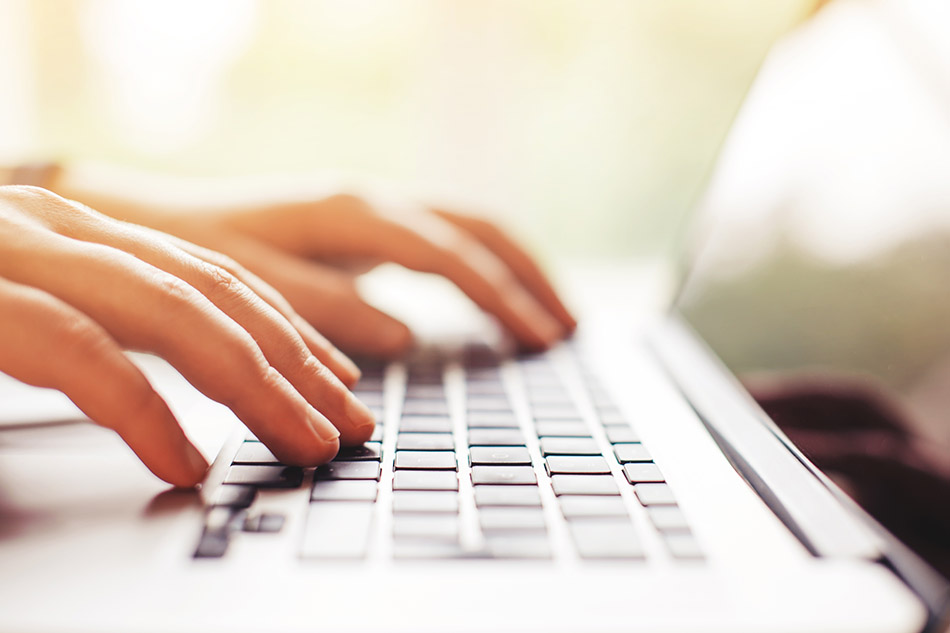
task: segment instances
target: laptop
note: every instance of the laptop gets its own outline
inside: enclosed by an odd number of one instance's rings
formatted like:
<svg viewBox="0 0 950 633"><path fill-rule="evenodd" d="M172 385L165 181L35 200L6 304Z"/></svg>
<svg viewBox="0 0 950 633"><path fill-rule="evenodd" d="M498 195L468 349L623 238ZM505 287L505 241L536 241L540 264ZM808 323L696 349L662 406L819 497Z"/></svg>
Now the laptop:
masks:
<svg viewBox="0 0 950 633"><path fill-rule="evenodd" d="M12 382L2 385L7 417L0 433L0 630L21 632L256 631L536 631L548 633L605 630L763 632L767 631L908 632L935 629L945 616L946 582L853 502L790 441L739 381L723 336L710 336L709 295L720 290L722 258L697 258L677 302L636 327L617 304L616 287L589 303L577 337L542 355L521 356L486 335L424 347L405 360L388 364L366 362L356 393L379 415L376 435L363 447L344 450L332 463L314 470L285 467L223 407L205 399L160 360L135 356L199 446L216 458L201 491L170 490L146 471L111 432L80 420L67 402Z"/></svg>

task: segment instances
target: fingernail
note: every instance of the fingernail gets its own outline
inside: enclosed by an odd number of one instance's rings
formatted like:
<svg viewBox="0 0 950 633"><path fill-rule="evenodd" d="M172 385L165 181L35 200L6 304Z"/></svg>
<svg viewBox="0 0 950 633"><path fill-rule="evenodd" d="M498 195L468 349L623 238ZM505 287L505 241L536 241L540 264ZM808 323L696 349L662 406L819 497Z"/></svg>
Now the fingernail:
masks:
<svg viewBox="0 0 950 633"><path fill-rule="evenodd" d="M375 416L371 410L354 395L350 393L347 398L345 406L345 413L348 418L358 430L375 427L376 422Z"/></svg>
<svg viewBox="0 0 950 633"><path fill-rule="evenodd" d="M309 421L312 427L320 438L327 442L331 442L340 437L339 431L331 424L327 418L311 407Z"/></svg>
<svg viewBox="0 0 950 633"><path fill-rule="evenodd" d="M186 455L192 472L193 478L199 481L203 479L209 468L209 464L199 450L193 445L189 443L186 446Z"/></svg>

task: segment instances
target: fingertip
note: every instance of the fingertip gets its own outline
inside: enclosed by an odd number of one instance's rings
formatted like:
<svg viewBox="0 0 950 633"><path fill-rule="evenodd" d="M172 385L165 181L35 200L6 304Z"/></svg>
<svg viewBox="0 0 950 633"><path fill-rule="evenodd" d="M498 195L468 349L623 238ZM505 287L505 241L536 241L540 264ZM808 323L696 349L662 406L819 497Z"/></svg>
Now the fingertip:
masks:
<svg viewBox="0 0 950 633"><path fill-rule="evenodd" d="M559 320L566 331L564 336L569 336L576 331L578 324L577 319L565 308L559 318Z"/></svg>
<svg viewBox="0 0 950 633"><path fill-rule="evenodd" d="M189 442L186 442L182 452L183 462L171 472L158 471L149 466L158 477L179 489L192 489L202 483L209 469L209 463L198 449Z"/></svg>
<svg viewBox="0 0 950 633"><path fill-rule="evenodd" d="M377 355L384 358L396 358L405 354L412 346L414 339L412 332L406 325L398 321L393 320L383 322L374 331L373 351Z"/></svg>

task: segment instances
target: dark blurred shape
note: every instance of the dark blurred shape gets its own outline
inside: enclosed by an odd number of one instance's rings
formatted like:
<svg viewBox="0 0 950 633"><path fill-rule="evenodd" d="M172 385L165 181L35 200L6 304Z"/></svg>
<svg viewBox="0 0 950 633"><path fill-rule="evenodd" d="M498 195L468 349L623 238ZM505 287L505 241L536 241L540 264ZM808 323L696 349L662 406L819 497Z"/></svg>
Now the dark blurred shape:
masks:
<svg viewBox="0 0 950 633"><path fill-rule="evenodd" d="M897 537L928 560L945 576L950 576L950 479L947 475L946 452L920 441L912 432L897 403L885 397L882 389L870 382L857 379L809 376L749 388L757 401L793 442L824 472Z"/></svg>

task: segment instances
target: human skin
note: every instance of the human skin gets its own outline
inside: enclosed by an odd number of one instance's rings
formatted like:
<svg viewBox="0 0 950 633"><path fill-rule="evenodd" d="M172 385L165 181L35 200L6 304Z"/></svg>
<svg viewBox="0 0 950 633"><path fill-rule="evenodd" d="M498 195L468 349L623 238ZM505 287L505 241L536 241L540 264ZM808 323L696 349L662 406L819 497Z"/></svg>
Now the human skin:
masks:
<svg viewBox="0 0 950 633"><path fill-rule="evenodd" d="M193 486L203 479L208 462L189 442L166 405L121 350L138 349L162 355L204 394L226 405L285 463L310 466L331 460L340 446L366 442L375 426L371 412L347 390L360 378L358 368L314 327L350 351L384 357L398 356L412 344L407 326L363 302L355 290L354 271L386 260L447 277L508 328L523 347L543 350L573 330L576 324L534 261L494 225L473 217L424 207L407 201L342 194L244 197L185 195L170 202L157 192L170 190L168 181L147 178L132 189L118 187L116 175L66 168L50 186L105 213L36 187L0 187L0 370L31 384L63 390L92 420L117 432L156 475L177 486Z"/></svg>
<svg viewBox="0 0 950 633"><path fill-rule="evenodd" d="M452 281L477 304L502 324L523 348L542 351L573 331L577 324L534 260L496 225L478 217L419 204L405 196L363 186L353 187L338 182L240 183L194 183L147 174L122 172L110 166L66 165L51 188L69 198L79 200L111 216L155 228L230 256L283 294L295 310L335 344L347 352L378 357L397 357L408 349L413 341L408 327L363 301L355 289L355 274L382 262L393 262L410 269L442 275Z"/></svg>
<svg viewBox="0 0 950 633"><path fill-rule="evenodd" d="M352 384L358 373L355 366L290 309L274 290L224 257L153 230L117 221L37 187L0 187L0 370L30 384L62 390L95 422L115 430L157 476L177 486L193 486L202 480L208 463L186 437L167 406L136 367L122 353L123 348L147 351L163 356L203 393L228 406L286 464L314 465L332 459L342 444L359 444L371 437L374 416L347 388L334 371Z"/></svg>

